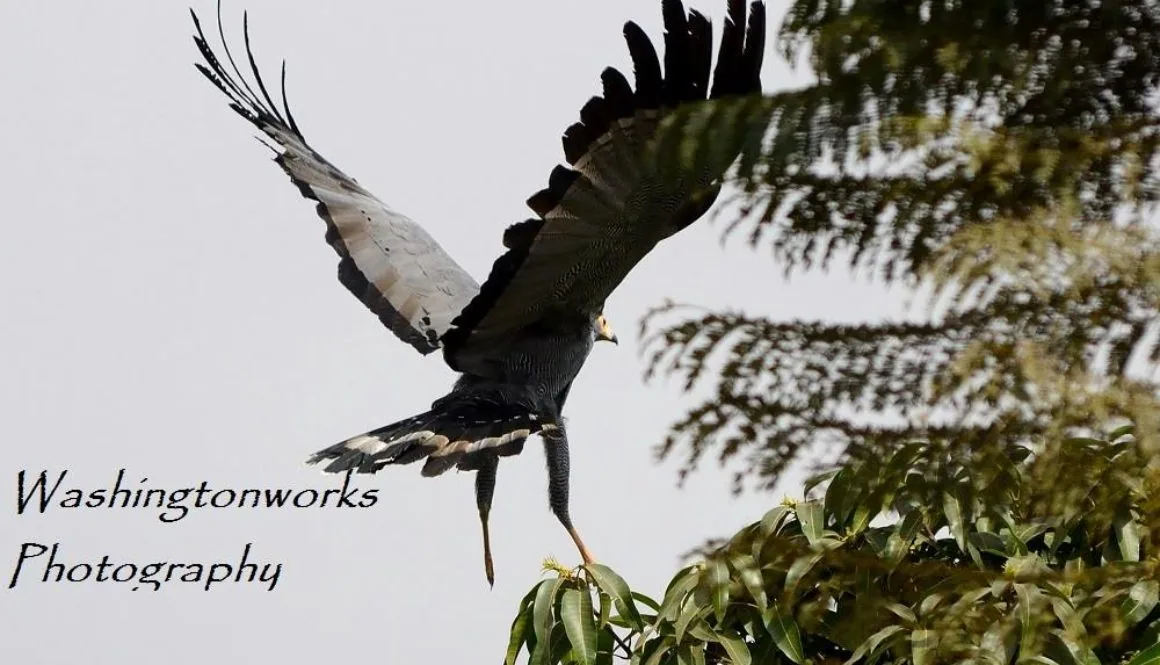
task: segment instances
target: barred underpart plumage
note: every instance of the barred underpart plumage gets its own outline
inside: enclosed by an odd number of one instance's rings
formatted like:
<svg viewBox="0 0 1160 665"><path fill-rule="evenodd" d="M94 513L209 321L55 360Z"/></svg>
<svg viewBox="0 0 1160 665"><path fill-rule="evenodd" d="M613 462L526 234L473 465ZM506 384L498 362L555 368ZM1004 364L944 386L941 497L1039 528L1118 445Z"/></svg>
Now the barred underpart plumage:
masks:
<svg viewBox="0 0 1160 665"><path fill-rule="evenodd" d="M562 137L566 163L551 171L547 187L527 200L536 217L511 225L501 237L506 251L496 260L488 278L479 286L421 226L384 204L308 145L286 103L283 63L280 107L270 95L251 50L247 16L242 25L251 82L238 66L226 42L218 2L217 25L224 61L211 49L194 12L195 42L204 60L195 66L230 100L230 106L273 141L276 161L326 222L326 240L339 256L338 279L397 336L425 355L441 348L446 363L460 375L450 390L426 412L342 441L310 456L309 464L326 464L324 471L374 473L386 466L424 461L422 475L437 476L452 468L476 472L476 499L482 527L487 580L494 583L488 523L499 458L521 453L527 437L538 434L543 439L549 475L549 506L573 539L585 563L594 561L569 516L569 449L562 411L572 384L597 341L617 341L602 313L606 298L655 245L703 216L717 198L723 173L691 172L679 178L661 177L650 159L649 145L666 115L680 105L715 98L759 93L766 25L764 3L730 0L716 65L712 67L712 28L707 18L676 0L662 0L665 31L663 65L649 37L633 22L623 28L634 70L635 87L614 67L601 74L602 95L591 98Z"/></svg>

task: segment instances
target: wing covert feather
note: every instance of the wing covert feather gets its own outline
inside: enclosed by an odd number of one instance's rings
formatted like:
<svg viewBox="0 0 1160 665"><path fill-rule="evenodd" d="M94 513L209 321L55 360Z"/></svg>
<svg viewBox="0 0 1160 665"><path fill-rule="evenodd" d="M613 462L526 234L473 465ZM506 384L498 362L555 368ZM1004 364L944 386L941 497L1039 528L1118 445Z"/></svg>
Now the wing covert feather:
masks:
<svg viewBox="0 0 1160 665"><path fill-rule="evenodd" d="M282 70L282 111L271 98L253 58L246 21L245 44L249 65L260 94L256 94L235 64L223 34L219 4L218 30L226 60L224 64L209 45L196 14L191 11L196 29L195 42L205 61L195 66L230 100L230 107L275 142L276 163L286 172L303 196L317 202L317 213L327 224L326 240L339 256L338 279L398 337L426 355L440 347L443 334L450 328L453 320L480 290L473 278L451 258L427 231L405 216L390 208L310 147L299 130L285 100L285 65ZM234 76L225 67L231 66Z"/></svg>

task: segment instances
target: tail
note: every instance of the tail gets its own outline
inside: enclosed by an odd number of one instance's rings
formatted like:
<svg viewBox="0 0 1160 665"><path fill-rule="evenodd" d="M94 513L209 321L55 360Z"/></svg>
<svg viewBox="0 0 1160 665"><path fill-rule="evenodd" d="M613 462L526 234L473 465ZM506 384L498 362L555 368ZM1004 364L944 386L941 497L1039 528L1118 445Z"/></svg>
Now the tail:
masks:
<svg viewBox="0 0 1160 665"><path fill-rule="evenodd" d="M324 471L334 473L355 470L360 473L376 473L388 464L409 464L425 458L422 476L438 476L456 465L462 470L477 470L483 456L509 456L521 453L526 438L540 431L554 429L555 413L543 412L536 400L525 394L513 394L513 387L459 393L454 392L434 403L429 411L351 438L315 453L306 463L315 464L330 460Z"/></svg>

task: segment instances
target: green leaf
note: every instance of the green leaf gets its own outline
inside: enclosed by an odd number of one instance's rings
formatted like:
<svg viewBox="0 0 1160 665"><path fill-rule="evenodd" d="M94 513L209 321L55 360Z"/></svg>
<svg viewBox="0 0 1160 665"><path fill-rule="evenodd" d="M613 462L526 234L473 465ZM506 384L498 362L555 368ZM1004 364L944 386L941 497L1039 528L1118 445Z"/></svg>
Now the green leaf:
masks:
<svg viewBox="0 0 1160 665"><path fill-rule="evenodd" d="M1139 581L1131 587L1121 606L1122 613L1129 626L1140 622L1150 614L1160 600L1160 583L1155 580Z"/></svg>
<svg viewBox="0 0 1160 665"><path fill-rule="evenodd" d="M680 642L683 638L685 632L691 624L707 615L711 611L711 607L700 606L694 602L687 602L674 625L674 637L676 641Z"/></svg>
<svg viewBox="0 0 1160 665"><path fill-rule="evenodd" d="M1138 523L1129 509L1123 509L1117 514L1113 524L1120 555L1123 561L1136 562L1140 561L1140 540Z"/></svg>
<svg viewBox="0 0 1160 665"><path fill-rule="evenodd" d="M723 646L730 660L733 665L751 665L752 657L747 646L738 634L731 631L722 631L717 633L716 638L719 643Z"/></svg>
<svg viewBox="0 0 1160 665"><path fill-rule="evenodd" d="M763 613L762 619L766 629L770 634L779 650L788 658L799 665L805 665L805 656L799 629L795 621L790 617L779 612L777 608L771 608Z"/></svg>
<svg viewBox="0 0 1160 665"><path fill-rule="evenodd" d="M717 641L717 634L704 622L693 622L688 629L688 634L697 639L707 642L713 642Z"/></svg>
<svg viewBox="0 0 1160 665"><path fill-rule="evenodd" d="M806 480L803 487L803 496L808 496L811 491L817 486L838 476L846 469L844 468L837 468L813 475ZM833 484L831 481L831 488Z"/></svg>
<svg viewBox="0 0 1160 665"><path fill-rule="evenodd" d="M611 597L620 615L628 621L634 630L644 630L644 622L635 606L631 592L627 584L619 575L603 564L595 563L585 565L586 570L600 589Z"/></svg>
<svg viewBox="0 0 1160 665"><path fill-rule="evenodd" d="M672 621L676 619L686 595L698 585L701 575L701 568L690 567L681 573L679 581L675 580L670 584L657 615L659 621Z"/></svg>
<svg viewBox="0 0 1160 665"><path fill-rule="evenodd" d="M920 617L925 617L933 611L945 598L943 594L939 593L931 593L924 598L920 604L918 613Z"/></svg>
<svg viewBox="0 0 1160 665"><path fill-rule="evenodd" d="M1133 433L1135 429L1135 424L1128 424L1115 429L1107 435L1108 441L1114 442L1122 437Z"/></svg>
<svg viewBox="0 0 1160 665"><path fill-rule="evenodd" d="M612 665L616 654L616 637L614 632L609 626L605 626L598 633L596 665Z"/></svg>
<svg viewBox="0 0 1160 665"><path fill-rule="evenodd" d="M533 599L538 588L536 587L524 597L520 604L520 609L512 624L509 636L509 641L504 661L505 665L514 665L521 647L524 643L528 627L532 620Z"/></svg>
<svg viewBox="0 0 1160 665"><path fill-rule="evenodd" d="M994 665L1009 665L1015 655L1017 635L1012 620L1006 620L991 626L984 634L980 645L983 652L989 657L989 661Z"/></svg>
<svg viewBox="0 0 1160 665"><path fill-rule="evenodd" d="M968 534L968 541L980 551L987 552L1003 557L1010 556L1011 553L1007 551L1006 544L1002 538L998 535L993 533L982 531L976 531Z"/></svg>
<svg viewBox="0 0 1160 665"><path fill-rule="evenodd" d="M953 537L961 550L966 553L968 545L966 524L963 513L963 507L956 493L948 491L942 493L944 515Z"/></svg>
<svg viewBox="0 0 1160 665"><path fill-rule="evenodd" d="M693 665L706 665L705 654L705 649L700 645L690 646Z"/></svg>
<svg viewBox="0 0 1160 665"><path fill-rule="evenodd" d="M1034 654L1037 634L1038 619L1036 606L1040 597L1038 590L1033 585L1023 584L1016 584L1015 589L1017 597L1016 610L1016 615L1020 623L1020 641L1019 654Z"/></svg>
<svg viewBox="0 0 1160 665"><path fill-rule="evenodd" d="M659 611L660 605L653 599L645 594L633 591L631 593L632 598L650 608L655 612Z"/></svg>
<svg viewBox="0 0 1160 665"><path fill-rule="evenodd" d="M542 581L537 587L533 608L533 627L538 642L547 642L553 623L553 608L557 592L565 578L556 578Z"/></svg>
<svg viewBox="0 0 1160 665"><path fill-rule="evenodd" d="M787 573L785 583L785 588L790 591L794 591L799 582L821 559L824 555L824 552L818 552L811 555L798 558L790 567Z"/></svg>
<svg viewBox="0 0 1160 665"><path fill-rule="evenodd" d="M674 646L674 642L673 637L666 637L655 639L645 646L644 652L642 652L643 665L659 665L664 655Z"/></svg>
<svg viewBox="0 0 1160 665"><path fill-rule="evenodd" d="M894 625L881 629L869 637L858 647L847 661L845 661L845 665L852 665L864 657L874 658L877 655L880 648L889 640L905 630L902 626Z"/></svg>
<svg viewBox="0 0 1160 665"><path fill-rule="evenodd" d="M1160 642L1159 642L1137 653L1126 665L1160 665Z"/></svg>
<svg viewBox="0 0 1160 665"><path fill-rule="evenodd" d="M765 513L759 524L759 530L764 539L778 532L790 510L787 506L778 506Z"/></svg>
<svg viewBox="0 0 1160 665"><path fill-rule="evenodd" d="M760 611L764 611L768 605L768 601L764 587L764 581L755 559L747 554L741 554L730 557L730 564L740 580L754 601Z"/></svg>
<svg viewBox="0 0 1160 665"><path fill-rule="evenodd" d="M918 510L911 510L902 519L888 538L884 552L885 557L893 563L901 561L909 551L910 547L922 526L922 513Z"/></svg>
<svg viewBox="0 0 1160 665"><path fill-rule="evenodd" d="M1091 648L1068 635L1065 631L1056 630L1051 633L1048 643L1047 655L1063 665L1067 665L1070 661L1072 665L1101 665L1099 660Z"/></svg>
<svg viewBox="0 0 1160 665"><path fill-rule="evenodd" d="M825 517L822 503L818 501L805 501L797 504L795 512L803 534L809 543L813 544L821 538L825 527Z"/></svg>
<svg viewBox="0 0 1160 665"><path fill-rule="evenodd" d="M577 660L581 665L594 665L596 657L597 631L591 597L587 587L583 588L570 587L563 592L560 612L567 636Z"/></svg>
<svg viewBox="0 0 1160 665"><path fill-rule="evenodd" d="M711 559L706 562L706 574L704 578L712 601L713 609L717 623L721 623L724 619L725 613L728 607L730 577L726 563L719 559Z"/></svg>
<svg viewBox="0 0 1160 665"><path fill-rule="evenodd" d="M608 625L611 611L612 603L611 597L605 592L598 590L600 606L599 611L599 621L598 628L602 630Z"/></svg>
<svg viewBox="0 0 1160 665"><path fill-rule="evenodd" d="M911 608L903 604L895 602L884 602L883 607L905 621L909 625L917 624L917 617Z"/></svg>
<svg viewBox="0 0 1160 665"><path fill-rule="evenodd" d="M847 498L851 491L858 491L851 487L851 479L854 473L850 467L843 467L832 479L827 489L824 501L824 511L833 517L836 524L836 528L840 531L844 530L849 513L845 509Z"/></svg>
<svg viewBox="0 0 1160 665"><path fill-rule="evenodd" d="M927 629L918 629L911 632L911 652L913 665L927 665L931 662L932 650L937 648L938 640L938 636L937 632Z"/></svg>

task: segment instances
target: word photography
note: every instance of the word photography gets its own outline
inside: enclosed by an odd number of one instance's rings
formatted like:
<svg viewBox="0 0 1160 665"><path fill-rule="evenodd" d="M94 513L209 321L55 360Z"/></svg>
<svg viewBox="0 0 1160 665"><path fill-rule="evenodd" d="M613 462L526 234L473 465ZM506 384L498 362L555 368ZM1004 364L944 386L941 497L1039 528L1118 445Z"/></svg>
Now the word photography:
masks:
<svg viewBox="0 0 1160 665"><path fill-rule="evenodd" d="M261 562L251 559L252 543L246 543L239 558L232 561L220 561L208 563L159 561L144 563L117 561L106 555L97 560L79 562L67 559L61 554L61 543L45 544L25 541L21 548L7 589L14 589L19 582L63 583L110 582L132 585L129 590L151 589L158 592L162 585L173 583L196 584L206 591L223 584L265 584L266 591L272 591L278 583L282 570L282 562Z"/></svg>

